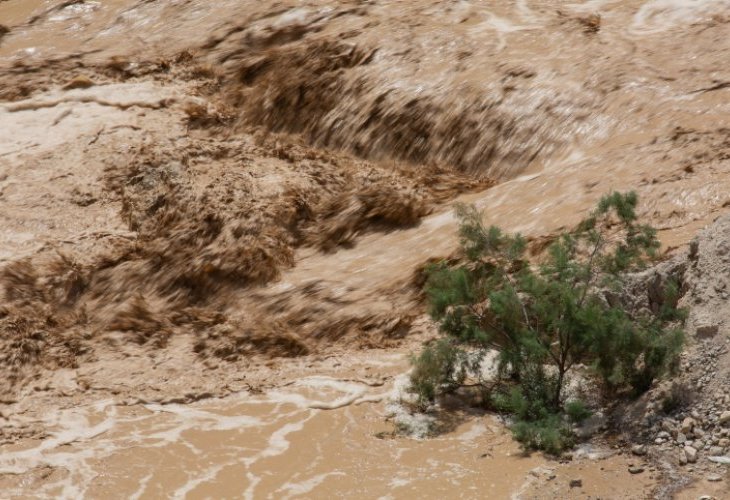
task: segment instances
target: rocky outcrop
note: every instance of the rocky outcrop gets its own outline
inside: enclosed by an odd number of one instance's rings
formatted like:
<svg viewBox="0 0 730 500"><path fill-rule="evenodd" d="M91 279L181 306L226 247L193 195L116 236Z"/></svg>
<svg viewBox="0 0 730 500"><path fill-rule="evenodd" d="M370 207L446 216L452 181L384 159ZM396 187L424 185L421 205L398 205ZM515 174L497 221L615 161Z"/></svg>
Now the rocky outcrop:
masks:
<svg viewBox="0 0 730 500"><path fill-rule="evenodd" d="M609 300L620 300L631 310L649 309L656 312L667 300L676 300L678 305L687 309L688 315L684 325L687 336L687 345L676 377L659 385L639 400L620 410L618 420L623 429L631 429L630 436L636 450L640 450L665 462L701 471L723 466L716 464L730 463L730 299L730 214L719 218L694 238L686 251L645 271L628 276L622 297L609 297ZM672 282L678 286L679 296L668 293Z"/></svg>

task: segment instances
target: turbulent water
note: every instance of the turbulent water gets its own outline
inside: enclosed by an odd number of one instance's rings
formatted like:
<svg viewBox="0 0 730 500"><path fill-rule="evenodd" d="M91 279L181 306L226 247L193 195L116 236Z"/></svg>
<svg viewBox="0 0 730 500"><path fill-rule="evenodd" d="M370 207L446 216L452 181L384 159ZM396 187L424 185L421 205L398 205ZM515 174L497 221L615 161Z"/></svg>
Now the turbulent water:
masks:
<svg viewBox="0 0 730 500"><path fill-rule="evenodd" d="M0 316L0 351L4 368L0 484L4 497L263 498L324 497L641 498L663 477L628 475L626 457L586 458L611 454L608 448L579 454L571 465L520 455L499 420L462 408L437 438L411 439L392 433L406 415L398 402L409 353L433 334L417 292L420 268L430 259L447 256L456 248L451 201L475 202L490 221L527 234L536 249L556 231L574 224L600 195L612 189L635 189L642 200L641 215L658 227L665 249L682 245L730 204L730 4L727 0L455 1L101 1L7 0L0 3L0 259L4 301ZM580 476L585 486L571 489L569 479ZM423 422L407 421L411 432Z"/></svg>

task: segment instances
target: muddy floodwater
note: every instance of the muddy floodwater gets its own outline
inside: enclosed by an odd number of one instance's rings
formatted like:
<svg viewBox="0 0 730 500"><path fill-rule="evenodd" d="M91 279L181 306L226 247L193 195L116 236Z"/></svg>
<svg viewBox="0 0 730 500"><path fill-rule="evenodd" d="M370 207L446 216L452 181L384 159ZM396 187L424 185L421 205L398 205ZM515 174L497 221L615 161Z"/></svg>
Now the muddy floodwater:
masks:
<svg viewBox="0 0 730 500"><path fill-rule="evenodd" d="M400 410L389 374L395 375L407 366L400 354L375 354L364 364L354 364L362 374L374 369L389 382L309 376L263 394L244 393L193 404L147 404L120 406L112 399L55 411L45 416L45 423L53 433L44 440L24 442L4 447L0 463L3 492L11 498L79 498L334 498L345 497L372 498L454 497L465 498L541 498L533 469L551 471L556 483L565 483L578 473L586 485L575 498L594 492L616 498L633 498L646 492L651 481L633 481L628 488L620 483L629 479L625 461L608 450L598 450L599 460L583 458L570 465L548 462L536 455L525 457L497 417L473 412L459 413L448 432L438 437L419 439L394 436L392 419Z"/></svg>
<svg viewBox="0 0 730 500"><path fill-rule="evenodd" d="M410 355L437 334L420 291L425 263L452 255L457 246L453 203L474 203L489 222L524 233L534 249L579 221L601 195L612 190L636 190L642 218L658 228L664 252L674 252L730 207L730 0L457 0L286 1L3 0L0 7L0 498L580 498L641 499L669 490L689 498L709 492L722 499L727 483L690 482L672 475L672 466L627 454L611 439L579 444L570 461L522 453L500 416L466 406L456 408L433 434L403 404Z"/></svg>

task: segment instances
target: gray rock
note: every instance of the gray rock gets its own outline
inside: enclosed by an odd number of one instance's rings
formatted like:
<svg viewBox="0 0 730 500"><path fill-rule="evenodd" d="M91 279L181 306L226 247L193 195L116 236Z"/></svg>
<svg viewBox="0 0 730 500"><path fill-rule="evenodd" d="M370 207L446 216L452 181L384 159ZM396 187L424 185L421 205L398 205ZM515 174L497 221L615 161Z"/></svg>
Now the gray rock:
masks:
<svg viewBox="0 0 730 500"><path fill-rule="evenodd" d="M634 455L641 456L646 455L647 451L646 446L637 444L638 445L634 445L631 449L631 451Z"/></svg>
<svg viewBox="0 0 730 500"><path fill-rule="evenodd" d="M569 484L570 488L578 488L582 487L582 483L583 484L581 479L571 479Z"/></svg>
<svg viewBox="0 0 730 500"><path fill-rule="evenodd" d="M719 424L723 425L730 422L730 411L724 411L720 416L718 420Z"/></svg>
<svg viewBox="0 0 730 500"><path fill-rule="evenodd" d="M710 447L709 452L710 455L717 456L721 455L724 453L724 449L722 447L716 446L712 446L714 447Z"/></svg>
<svg viewBox="0 0 730 500"><path fill-rule="evenodd" d="M682 421L680 429L682 433L687 434L689 434L693 429L696 423L694 419L690 417L687 417Z"/></svg>
<svg viewBox="0 0 730 500"><path fill-rule="evenodd" d="M696 336L701 339L704 339L714 337L719 331L719 324L703 324L696 327Z"/></svg>
<svg viewBox="0 0 730 500"><path fill-rule="evenodd" d="M685 446L684 449L688 463L695 463L697 460L698 456L698 452L694 447L690 446Z"/></svg>

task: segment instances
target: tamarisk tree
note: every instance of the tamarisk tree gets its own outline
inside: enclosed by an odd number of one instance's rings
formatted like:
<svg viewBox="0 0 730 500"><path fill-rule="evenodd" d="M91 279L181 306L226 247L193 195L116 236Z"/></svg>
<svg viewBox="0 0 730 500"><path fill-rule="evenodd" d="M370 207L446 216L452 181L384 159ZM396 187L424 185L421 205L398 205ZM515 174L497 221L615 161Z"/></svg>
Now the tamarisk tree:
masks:
<svg viewBox="0 0 730 500"><path fill-rule="evenodd" d="M683 333L677 326L684 312L676 308L678 293L676 285L670 283L665 286L662 306L657 313L629 311L618 301L607 301L608 294L620 292L624 273L640 270L656 258L659 245L654 228L637 222L637 194L614 192L602 198L593 212L574 229L557 236L543 254L530 263L526 257L526 240L518 234L507 234L495 226L485 227L482 216L473 206L458 206L457 214L461 222L459 232L463 257L457 265L444 262L429 267L426 288L432 315L439 323L444 339L426 348L415 361L411 378L413 391L424 401L432 400L438 392L459 386L489 350L498 352L500 380L506 381L498 394L522 420L537 421L552 418L564 410L563 391L568 375L577 364L590 366L609 394L645 391L656 378L676 365L683 342ZM511 395L505 398L505 386Z"/></svg>

